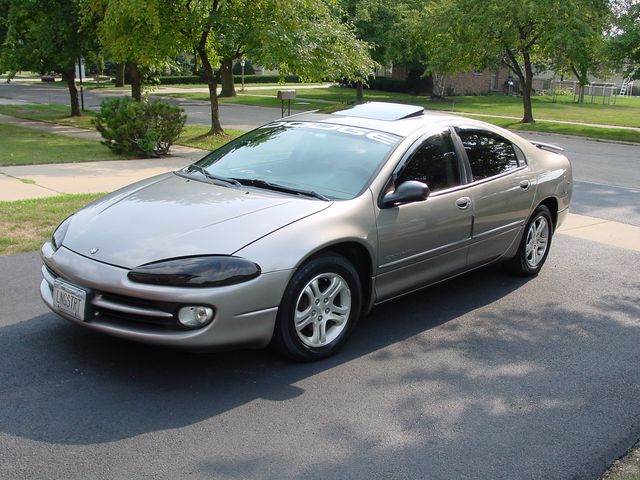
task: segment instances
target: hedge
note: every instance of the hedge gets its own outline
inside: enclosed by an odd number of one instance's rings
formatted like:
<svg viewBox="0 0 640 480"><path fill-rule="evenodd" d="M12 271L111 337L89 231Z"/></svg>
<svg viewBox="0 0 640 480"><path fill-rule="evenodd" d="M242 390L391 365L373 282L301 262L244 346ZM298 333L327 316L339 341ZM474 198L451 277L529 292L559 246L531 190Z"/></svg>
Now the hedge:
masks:
<svg viewBox="0 0 640 480"><path fill-rule="evenodd" d="M406 80L401 80L384 77L375 77L373 78L369 78L366 82L365 89L377 90L401 93L409 93L410 87ZM355 88L355 82L341 81L340 84L349 87Z"/></svg>
<svg viewBox="0 0 640 480"><path fill-rule="evenodd" d="M160 85L189 84L204 84L206 81L203 76L163 76L159 77ZM244 80L244 84L259 83L279 83L281 78L277 75L245 75ZM285 83L300 83L299 77L295 76L285 76ZM234 75L234 82L239 85L242 81L241 75Z"/></svg>

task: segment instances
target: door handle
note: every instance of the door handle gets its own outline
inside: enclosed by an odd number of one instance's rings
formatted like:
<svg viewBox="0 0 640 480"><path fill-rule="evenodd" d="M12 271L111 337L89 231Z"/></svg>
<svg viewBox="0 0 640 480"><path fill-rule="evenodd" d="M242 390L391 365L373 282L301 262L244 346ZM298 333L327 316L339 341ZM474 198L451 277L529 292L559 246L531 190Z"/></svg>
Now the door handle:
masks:
<svg viewBox="0 0 640 480"><path fill-rule="evenodd" d="M457 199L455 203L459 209L466 209L470 207L471 203L471 199L468 197L462 197Z"/></svg>
<svg viewBox="0 0 640 480"><path fill-rule="evenodd" d="M519 183L520 188L526 191L527 190L528 190L531 184L529 180L524 180Z"/></svg>

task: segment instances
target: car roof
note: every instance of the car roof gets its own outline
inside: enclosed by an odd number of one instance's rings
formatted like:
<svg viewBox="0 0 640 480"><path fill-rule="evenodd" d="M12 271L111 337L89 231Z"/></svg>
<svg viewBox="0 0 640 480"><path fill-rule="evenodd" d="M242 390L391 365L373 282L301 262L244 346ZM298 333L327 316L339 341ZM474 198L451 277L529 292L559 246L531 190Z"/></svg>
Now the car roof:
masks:
<svg viewBox="0 0 640 480"><path fill-rule="evenodd" d="M371 129L406 137L417 130L430 126L448 126L463 123L484 126L484 123L466 118L439 112L427 112L421 107L412 105L382 102L367 102L328 113L309 112L293 115L285 118L288 120L318 122L351 126Z"/></svg>

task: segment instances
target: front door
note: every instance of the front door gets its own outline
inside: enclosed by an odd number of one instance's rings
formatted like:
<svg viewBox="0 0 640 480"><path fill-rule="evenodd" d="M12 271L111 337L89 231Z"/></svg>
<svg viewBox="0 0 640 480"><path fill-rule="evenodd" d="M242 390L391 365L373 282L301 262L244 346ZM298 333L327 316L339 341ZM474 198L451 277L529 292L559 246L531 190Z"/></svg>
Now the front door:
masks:
<svg viewBox="0 0 640 480"><path fill-rule="evenodd" d="M388 188L392 190L405 181L414 180L426 183L432 192L426 200L377 210L377 219L379 254L378 274L376 280L376 295L378 300L383 300L452 275L465 269L468 246L471 237L472 205L465 187L465 174L464 167L454 148L450 132L446 130L423 141L400 163Z"/></svg>

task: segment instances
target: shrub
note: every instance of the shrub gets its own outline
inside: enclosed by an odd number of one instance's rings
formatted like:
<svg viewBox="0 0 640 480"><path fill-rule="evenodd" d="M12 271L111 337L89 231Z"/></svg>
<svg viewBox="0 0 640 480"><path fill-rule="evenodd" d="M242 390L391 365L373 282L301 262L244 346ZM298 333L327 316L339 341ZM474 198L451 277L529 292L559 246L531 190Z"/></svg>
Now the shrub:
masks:
<svg viewBox="0 0 640 480"><path fill-rule="evenodd" d="M182 109L161 100L138 102L130 98L115 98L104 100L101 105L101 109L94 121L95 126L105 140L101 143L106 145L113 151L119 154L141 155L147 157L157 156L167 154L171 146L181 134L187 119Z"/></svg>

